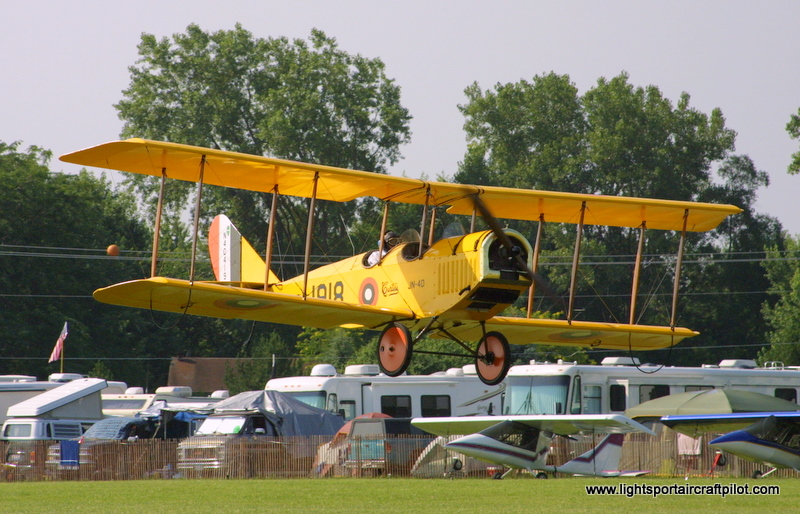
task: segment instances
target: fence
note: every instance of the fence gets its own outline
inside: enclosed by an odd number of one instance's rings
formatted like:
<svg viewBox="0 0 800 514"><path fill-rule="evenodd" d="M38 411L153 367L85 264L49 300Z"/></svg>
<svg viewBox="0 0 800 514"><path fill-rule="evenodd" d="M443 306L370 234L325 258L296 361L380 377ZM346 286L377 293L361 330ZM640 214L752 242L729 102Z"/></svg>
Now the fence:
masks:
<svg viewBox="0 0 800 514"><path fill-rule="evenodd" d="M172 440L107 441L93 444L89 442L80 445L80 465L64 466L60 460L59 445L44 441L22 444L0 443L0 450L7 460L0 481L85 480L126 480L192 478L364 477L387 476L444 477L485 477L498 473L502 469L443 449L441 440L425 436L393 436L389 439L370 437L333 440L329 437L241 438L221 438L217 443L187 448ZM680 440L674 431L664 430L656 437L636 433L626 437L619 468L626 470L646 470L657 476L708 476L717 454L706 444L712 437L704 436L700 442ZM555 438L548 458L548 464L559 465L591 449L600 441L601 436L579 436L574 439ZM758 470L765 472L770 468L726 454L726 463L712 470L715 477L750 477ZM772 476L798 476L793 470L778 470Z"/></svg>

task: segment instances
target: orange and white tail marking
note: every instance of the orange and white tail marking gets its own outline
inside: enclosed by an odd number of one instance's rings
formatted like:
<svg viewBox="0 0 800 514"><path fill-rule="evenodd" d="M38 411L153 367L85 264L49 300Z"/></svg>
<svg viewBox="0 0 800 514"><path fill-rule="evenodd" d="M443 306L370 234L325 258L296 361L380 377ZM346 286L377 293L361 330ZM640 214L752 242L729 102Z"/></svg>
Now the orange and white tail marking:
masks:
<svg viewBox="0 0 800 514"><path fill-rule="evenodd" d="M231 282L264 283L266 274L266 263L235 227L227 216L220 214L213 219L209 232L209 252L215 277L218 281ZM280 282L278 278L270 271L270 283Z"/></svg>

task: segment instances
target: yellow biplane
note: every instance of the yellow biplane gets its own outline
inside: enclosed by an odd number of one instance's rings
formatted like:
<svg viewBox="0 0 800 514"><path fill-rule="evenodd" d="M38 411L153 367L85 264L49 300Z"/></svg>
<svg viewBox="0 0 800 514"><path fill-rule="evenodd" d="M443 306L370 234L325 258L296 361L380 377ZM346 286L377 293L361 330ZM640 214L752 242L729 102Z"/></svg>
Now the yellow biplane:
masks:
<svg viewBox="0 0 800 514"><path fill-rule="evenodd" d="M726 216L740 212L738 206L476 186L438 182L330 167L163 142L133 139L105 144L61 156L62 161L88 166L162 177L162 189L166 178L198 183L191 270L188 280L155 276L162 203L156 216L151 277L117 284L95 291L94 297L102 303L221 318L238 318L321 328L358 327L381 330L376 351L381 370L392 377L407 370L412 353L431 353L414 347L424 336L451 339L475 359L478 377L489 385L503 381L510 364L509 343L563 345L611 349L649 350L668 347L698 333L675 325L679 278L685 232L713 230ZM639 228L641 235L633 277L629 324L575 320L573 310L581 238L584 224ZM315 204L317 200L344 202L370 196L384 201L380 248L311 270L310 263ZM264 259L241 237L227 218L219 215L210 226L209 247L217 281L194 280L201 196L203 183L272 194L272 207ZM536 273L542 228L544 221L576 224L577 232L569 298L565 303L565 319L533 319L529 300L528 317L506 317L498 315L528 289L530 299L540 282ZM670 327L637 325L634 316L645 229L668 230L680 233ZM283 194L310 199L303 274L283 281L271 271L273 233L278 201ZM390 205L397 202L424 205L419 233L389 249L383 242ZM471 230L434 239L435 207L446 206L448 213L471 216ZM533 247L521 233L501 227L495 218L540 221L540 229ZM475 217L484 216L491 230L475 231Z"/></svg>

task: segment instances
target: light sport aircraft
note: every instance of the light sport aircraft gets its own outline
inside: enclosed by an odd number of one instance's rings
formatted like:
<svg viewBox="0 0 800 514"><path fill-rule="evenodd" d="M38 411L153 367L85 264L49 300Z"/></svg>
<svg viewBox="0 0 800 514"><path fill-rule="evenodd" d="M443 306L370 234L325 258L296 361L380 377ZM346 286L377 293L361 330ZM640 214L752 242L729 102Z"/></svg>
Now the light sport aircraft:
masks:
<svg viewBox="0 0 800 514"><path fill-rule="evenodd" d="M640 432L655 435L651 430L625 416L612 414L608 415L546 415L413 418L412 424L434 435L445 436L468 434L443 445L448 449L487 462L504 466L511 470L522 469L537 473L537 478L546 478L546 472L605 477L618 476L639 476L649 471L620 471L618 467L625 433ZM596 447L570 461L558 466L546 465L547 457L553 437L557 435L569 437L580 433L608 434Z"/></svg>
<svg viewBox="0 0 800 514"><path fill-rule="evenodd" d="M426 353L414 345L426 337L450 339L475 360L478 376L490 386L503 380L510 366L509 345L538 343L612 349L641 350L666 348L698 333L676 325L677 295L685 232L713 230L726 216L740 212L738 206L475 186L420 180L142 139L132 139L104 144L62 156L63 161L88 166L162 177L162 191L166 178L198 182L191 271L188 280L156 276L161 212L156 212L151 277L95 290L94 297L104 303L178 313L283 323L320 328L362 327L381 331L376 349L381 370L392 377L405 372L413 353ZM584 224L638 228L642 236L634 269L629 324L576 320L573 300ZM316 200L344 202L370 196L384 201L378 264L369 265L371 251L311 270L310 260ZM219 218L211 230L209 241L217 282L196 281L194 276L202 184L272 193L272 205L264 259L234 232L226 218ZM649 326L635 324L637 287L646 228L680 232L670 326ZM536 273L543 222L573 223L577 226L570 292L563 319L537 319L530 316L535 285L542 285ZM310 199L303 274L282 280L271 271L273 236L281 194ZM390 206L396 202L423 205L420 232L429 236L407 239L384 254L384 238ZM472 216L471 231L434 239L436 207L446 206L448 213ZM534 247L520 233L501 227L494 217L541 222ZM515 318L498 315L529 289L528 317ZM476 214L483 215L492 230L474 231Z"/></svg>
<svg viewBox="0 0 800 514"><path fill-rule="evenodd" d="M769 465L774 468L765 474L758 470L754 473L753 478L766 476L778 469L793 469L800 472L800 412L771 412L741 413L706 415L674 415L662 417L662 423L679 432L695 437L705 433L729 432L710 441L709 446L752 461Z"/></svg>

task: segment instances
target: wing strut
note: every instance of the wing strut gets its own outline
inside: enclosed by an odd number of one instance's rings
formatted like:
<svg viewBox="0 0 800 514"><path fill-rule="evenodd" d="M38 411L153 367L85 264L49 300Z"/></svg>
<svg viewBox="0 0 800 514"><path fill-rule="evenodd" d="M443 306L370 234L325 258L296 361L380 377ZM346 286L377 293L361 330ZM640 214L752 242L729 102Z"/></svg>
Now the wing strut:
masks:
<svg viewBox="0 0 800 514"><path fill-rule="evenodd" d="M573 258L568 305L567 320L570 323L573 319L574 298L576 293L577 281L577 276L582 238L584 224L584 220L586 208L586 202L584 200L581 206L580 216L580 220L577 226L576 240Z"/></svg>
<svg viewBox="0 0 800 514"><path fill-rule="evenodd" d="M389 201L386 201L384 204L383 214L379 239L379 245L378 252L379 260L382 260L384 255L385 242L384 240L386 232L388 220L389 208Z"/></svg>
<svg viewBox="0 0 800 514"><path fill-rule="evenodd" d="M270 278L271 262L273 250L273 243L274 233L277 222L276 216L277 214L277 206L279 195L278 185L276 184L272 192L273 197L272 199L266 245L265 264L265 275L264 290L268 291L270 284L269 282Z"/></svg>
<svg viewBox="0 0 800 514"><path fill-rule="evenodd" d="M157 272L157 265L158 251L160 236L160 230L163 208L163 201L165 189L166 175L166 168L162 168L160 187L156 211L153 244L151 263L151 278L156 276Z"/></svg>
<svg viewBox="0 0 800 514"><path fill-rule="evenodd" d="M678 294L680 282L680 277L684 253L685 239L689 209L686 209L683 217L683 225L680 239L676 265L674 285L673 289L672 308L670 323L671 328L675 328L676 324L677 312Z"/></svg>
<svg viewBox="0 0 800 514"><path fill-rule="evenodd" d="M535 275L538 271L538 264L541 247L541 241L545 221L544 218L544 213L542 213L539 218L536 239L532 259L532 270ZM535 281L532 280L529 292L527 310L527 317L531 318L532 314L535 290Z"/></svg>
<svg viewBox="0 0 800 514"><path fill-rule="evenodd" d="M314 173L313 184L313 188L310 200L307 229L306 244L304 260L303 300L307 298L307 288L308 276L310 268L310 261L312 237L314 222L314 216L317 193L317 189L319 178L319 173L318 171Z"/></svg>
<svg viewBox="0 0 800 514"><path fill-rule="evenodd" d="M429 207L430 201L430 189L429 185L426 189L424 206L422 216L420 235L425 234L425 228L427 221L427 215ZM423 245L422 238L420 237L418 256L421 260L425 246Z"/></svg>
<svg viewBox="0 0 800 514"><path fill-rule="evenodd" d="M203 153L200 163L200 173L198 181L197 193L194 222L194 232L192 246L192 250L189 282L194 282L196 258L197 246L199 235L199 222L203 185L204 175L204 171L206 160L206 155Z"/></svg>
<svg viewBox="0 0 800 514"><path fill-rule="evenodd" d="M640 227L640 233L634 270L631 297L631 302L629 324L633 325L635 322L637 297L642 259L646 227L646 221L643 221Z"/></svg>

